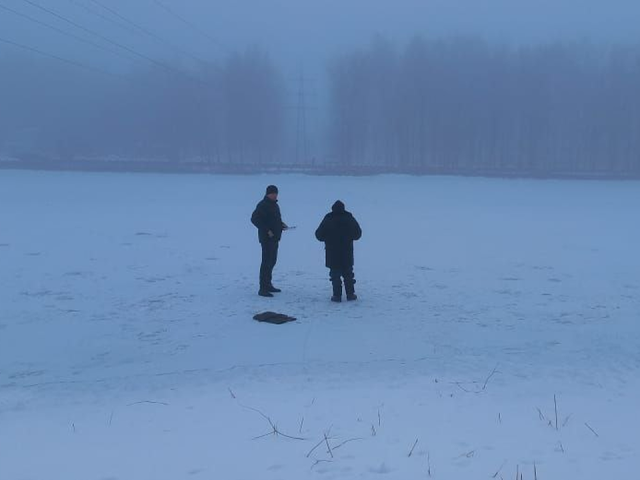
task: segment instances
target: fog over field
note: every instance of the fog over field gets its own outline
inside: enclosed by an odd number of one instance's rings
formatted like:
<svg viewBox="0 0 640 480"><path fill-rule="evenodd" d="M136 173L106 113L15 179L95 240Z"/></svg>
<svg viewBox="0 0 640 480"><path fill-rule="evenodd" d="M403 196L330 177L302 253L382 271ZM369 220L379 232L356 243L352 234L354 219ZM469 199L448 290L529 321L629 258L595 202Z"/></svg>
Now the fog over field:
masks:
<svg viewBox="0 0 640 480"><path fill-rule="evenodd" d="M637 177L640 121L640 59L639 36L640 8L636 2L466 0L389 2L356 0L348 2L263 1L89 0L1 0L0 5L0 156L46 167L71 162L80 169L98 161L141 163L157 171L159 162L172 169L237 168L263 171L268 166L346 171L381 171Z"/></svg>
<svg viewBox="0 0 640 480"><path fill-rule="evenodd" d="M264 480L435 479L597 480L639 477L640 324L640 2L632 0L0 0L0 480Z"/></svg>

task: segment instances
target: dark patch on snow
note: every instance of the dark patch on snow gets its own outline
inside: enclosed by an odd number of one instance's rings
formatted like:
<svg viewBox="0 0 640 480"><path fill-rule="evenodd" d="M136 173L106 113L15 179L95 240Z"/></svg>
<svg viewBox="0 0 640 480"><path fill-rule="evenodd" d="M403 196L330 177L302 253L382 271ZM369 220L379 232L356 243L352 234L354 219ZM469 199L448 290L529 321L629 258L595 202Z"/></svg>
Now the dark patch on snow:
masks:
<svg viewBox="0 0 640 480"><path fill-rule="evenodd" d="M22 379L32 377L36 377L41 376L45 374L45 371L41 370L29 370L25 371L17 372L9 376L10 379L14 380L18 379Z"/></svg>
<svg viewBox="0 0 640 480"><path fill-rule="evenodd" d="M261 322L269 323L278 325L294 321L296 320L296 318L283 314L269 311L254 315L254 320Z"/></svg>
<svg viewBox="0 0 640 480"><path fill-rule="evenodd" d="M87 275L85 272L79 271L70 271L72 272L67 272L62 275L65 277L83 277Z"/></svg>
<svg viewBox="0 0 640 480"><path fill-rule="evenodd" d="M136 277L137 282L138 281L142 281L148 283L156 283L163 282L167 280L167 278L163 277Z"/></svg>

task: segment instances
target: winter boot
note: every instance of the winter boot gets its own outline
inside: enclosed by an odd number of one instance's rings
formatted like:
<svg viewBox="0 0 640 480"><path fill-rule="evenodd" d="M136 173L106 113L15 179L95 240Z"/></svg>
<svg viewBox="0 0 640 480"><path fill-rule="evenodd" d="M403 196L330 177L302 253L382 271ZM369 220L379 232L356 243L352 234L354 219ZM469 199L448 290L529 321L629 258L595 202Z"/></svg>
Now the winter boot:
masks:
<svg viewBox="0 0 640 480"><path fill-rule="evenodd" d="M338 303L342 301L342 285L340 281L336 282L332 282L333 288L333 294L330 301Z"/></svg>
<svg viewBox="0 0 640 480"><path fill-rule="evenodd" d="M270 285L266 290L271 293L279 293L283 290L277 288L272 285Z"/></svg>
<svg viewBox="0 0 640 480"><path fill-rule="evenodd" d="M271 298L275 296L266 289L260 289L258 293L259 296L264 297Z"/></svg>
<svg viewBox="0 0 640 480"><path fill-rule="evenodd" d="M345 285L346 297L347 301L353 301L357 300L358 297L355 293L355 281L345 281Z"/></svg>

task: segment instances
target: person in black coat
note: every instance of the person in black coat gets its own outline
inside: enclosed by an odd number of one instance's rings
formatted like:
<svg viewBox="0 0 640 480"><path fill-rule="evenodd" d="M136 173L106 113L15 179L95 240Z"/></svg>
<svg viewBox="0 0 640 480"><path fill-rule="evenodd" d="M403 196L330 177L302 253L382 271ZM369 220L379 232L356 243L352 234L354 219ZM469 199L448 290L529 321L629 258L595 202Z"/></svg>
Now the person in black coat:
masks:
<svg viewBox="0 0 640 480"><path fill-rule="evenodd" d="M279 244L284 230L289 228L282 220L280 209L278 203L278 189L274 184L267 187L266 194L263 200L258 203L251 217L251 221L258 230L258 238L262 248L262 260L260 270L260 282L259 295L265 297L273 297L273 293L282 291L272 285L272 274L277 261Z"/></svg>
<svg viewBox="0 0 640 480"><path fill-rule="evenodd" d="M356 282L353 270L354 262L354 251L353 242L360 239L362 235L361 227L351 213L345 210L345 204L338 200L332 207L332 211L324 217L315 234L318 240L325 243L326 257L326 265L330 270L330 277L333 287L333 295L331 300L335 302L342 302L342 280L343 278L347 301L356 300L355 287Z"/></svg>

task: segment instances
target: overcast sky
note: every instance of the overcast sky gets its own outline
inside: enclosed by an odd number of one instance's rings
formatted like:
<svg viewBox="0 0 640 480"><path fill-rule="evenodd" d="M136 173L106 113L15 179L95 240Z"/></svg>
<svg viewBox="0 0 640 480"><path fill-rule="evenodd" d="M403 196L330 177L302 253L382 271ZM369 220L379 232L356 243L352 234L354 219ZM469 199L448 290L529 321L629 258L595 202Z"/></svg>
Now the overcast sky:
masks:
<svg viewBox="0 0 640 480"><path fill-rule="evenodd" d="M60 13L75 22L147 55L185 58L184 52L209 59L221 58L226 51L259 43L288 69L295 70L300 67L313 70L338 52L367 43L378 32L400 43L419 33L427 36L472 35L507 43L532 43L562 40L590 40L596 43L640 42L640 0L314 0L160 0L203 30L210 38L185 25L162 9L154 0L99 0L125 17L182 49L183 53L139 32L130 31L91 12L97 12L118 22L122 22L91 0L28 0ZM124 60L68 38L0 8L0 37L41 49L51 53L87 60L107 62L115 68L123 66ZM30 5L27 0L0 0L0 6L8 7L69 32L103 43L103 41ZM13 48L0 43L0 52L9 52ZM220 47L212 38L225 47Z"/></svg>

